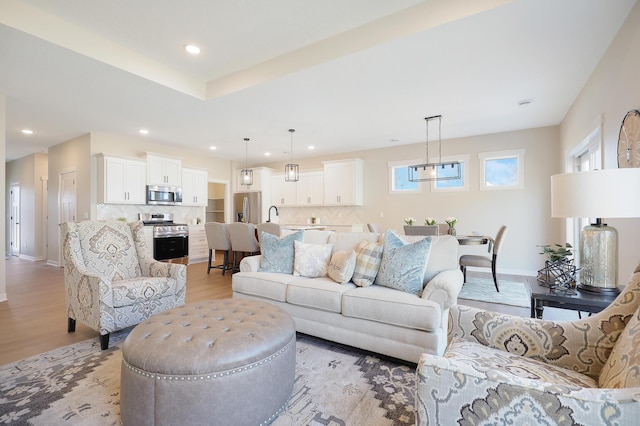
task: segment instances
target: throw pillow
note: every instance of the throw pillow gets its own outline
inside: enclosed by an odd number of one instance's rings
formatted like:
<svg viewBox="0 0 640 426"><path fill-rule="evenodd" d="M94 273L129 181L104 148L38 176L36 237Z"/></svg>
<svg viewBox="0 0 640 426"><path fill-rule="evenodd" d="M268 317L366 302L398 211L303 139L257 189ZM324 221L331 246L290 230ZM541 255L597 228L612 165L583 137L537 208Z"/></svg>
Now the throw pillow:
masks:
<svg viewBox="0 0 640 426"><path fill-rule="evenodd" d="M354 273L356 262L356 254L354 250L336 251L331 257L328 267L328 276L337 283L344 284L350 281Z"/></svg>
<svg viewBox="0 0 640 426"><path fill-rule="evenodd" d="M277 236L266 233L262 233L261 252L261 262L259 271L266 272L272 272L293 274L294 261L294 241L303 241L304 230L301 230L286 236L281 239Z"/></svg>
<svg viewBox="0 0 640 426"><path fill-rule="evenodd" d="M640 352L638 349L640 333L640 307L633 315L619 337L611 353L600 374L598 382L598 386L602 388L632 388L640 386L640 371L638 371L638 365L640 365Z"/></svg>
<svg viewBox="0 0 640 426"><path fill-rule="evenodd" d="M299 276L313 278L326 276L328 264L331 258L332 244L311 244L295 241L294 246L295 257L294 258L294 267L293 276Z"/></svg>
<svg viewBox="0 0 640 426"><path fill-rule="evenodd" d="M421 240L411 244L407 243L391 230L388 230L385 235L383 246L383 253L379 271L375 280L375 284L418 295L422 292L424 274L430 253L431 245L431 237L427 237Z"/></svg>
<svg viewBox="0 0 640 426"><path fill-rule="evenodd" d="M352 281L357 285L361 287L365 287L373 284L378 271L382 256L383 245L375 242L371 242L364 240L358 244L355 250L356 254L356 263Z"/></svg>

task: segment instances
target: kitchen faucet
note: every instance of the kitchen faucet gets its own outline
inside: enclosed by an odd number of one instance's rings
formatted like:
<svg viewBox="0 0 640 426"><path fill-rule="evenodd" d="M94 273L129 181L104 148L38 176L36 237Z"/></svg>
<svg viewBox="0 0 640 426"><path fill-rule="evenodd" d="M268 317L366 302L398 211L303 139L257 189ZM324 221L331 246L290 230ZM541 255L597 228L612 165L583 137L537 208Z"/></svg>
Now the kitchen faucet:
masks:
<svg viewBox="0 0 640 426"><path fill-rule="evenodd" d="M269 207L268 214L268 218L266 222L271 222L271 209L275 209L275 212L276 216L279 216L278 210L276 206L273 205Z"/></svg>

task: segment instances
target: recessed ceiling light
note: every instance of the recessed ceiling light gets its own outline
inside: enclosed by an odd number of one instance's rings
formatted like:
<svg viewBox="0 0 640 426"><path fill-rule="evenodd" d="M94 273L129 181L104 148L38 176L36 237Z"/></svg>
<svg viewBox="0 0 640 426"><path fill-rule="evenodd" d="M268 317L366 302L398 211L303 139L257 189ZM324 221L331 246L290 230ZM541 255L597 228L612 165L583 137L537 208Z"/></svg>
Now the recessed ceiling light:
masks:
<svg viewBox="0 0 640 426"><path fill-rule="evenodd" d="M215 146L210 146L209 149L211 150L215 150L218 148Z"/></svg>
<svg viewBox="0 0 640 426"><path fill-rule="evenodd" d="M139 133L143 135L148 135L149 133L150 132L146 129L141 129L140 128Z"/></svg>
<svg viewBox="0 0 640 426"><path fill-rule="evenodd" d="M189 54L196 55L200 54L200 48L197 46L192 44L188 44L184 46L185 49Z"/></svg>
<svg viewBox="0 0 640 426"><path fill-rule="evenodd" d="M21 130L22 133L28 135L32 135L34 132L32 130L28 129L25 129Z"/></svg>
<svg viewBox="0 0 640 426"><path fill-rule="evenodd" d="M265 152L264 155L268 157L269 156L271 156L271 153L269 152Z"/></svg>
<svg viewBox="0 0 640 426"><path fill-rule="evenodd" d="M310 150L314 150L315 148L315 146L308 146L309 151Z"/></svg>

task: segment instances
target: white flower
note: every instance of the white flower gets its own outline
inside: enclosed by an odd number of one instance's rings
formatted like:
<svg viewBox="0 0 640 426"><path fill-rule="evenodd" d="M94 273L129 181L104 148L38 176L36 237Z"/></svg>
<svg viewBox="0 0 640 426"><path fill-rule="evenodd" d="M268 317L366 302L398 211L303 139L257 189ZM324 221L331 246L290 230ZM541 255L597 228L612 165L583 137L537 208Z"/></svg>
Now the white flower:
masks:
<svg viewBox="0 0 640 426"><path fill-rule="evenodd" d="M412 217L408 217L404 219L404 220L407 225L413 225L414 222L415 224L415 219Z"/></svg>
<svg viewBox="0 0 640 426"><path fill-rule="evenodd" d="M456 223L457 223L457 219L454 217L447 217L445 220L445 221L449 226L451 228L455 227Z"/></svg>
<svg viewBox="0 0 640 426"><path fill-rule="evenodd" d="M436 225L436 219L432 217L427 217L425 220L425 225Z"/></svg>

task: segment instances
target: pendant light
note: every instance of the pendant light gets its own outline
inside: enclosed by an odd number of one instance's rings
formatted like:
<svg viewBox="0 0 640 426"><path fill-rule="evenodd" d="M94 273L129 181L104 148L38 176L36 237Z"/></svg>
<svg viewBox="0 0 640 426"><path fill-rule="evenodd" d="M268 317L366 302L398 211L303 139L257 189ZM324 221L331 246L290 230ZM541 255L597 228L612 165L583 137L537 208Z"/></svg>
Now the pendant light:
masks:
<svg viewBox="0 0 640 426"><path fill-rule="evenodd" d="M295 131L295 129L289 129L291 136L291 148L290 152L291 156L291 162L285 166L285 181L290 182L297 182L299 179L299 165L293 163L293 134Z"/></svg>
<svg viewBox="0 0 640 426"><path fill-rule="evenodd" d="M241 185L244 185L249 186L253 184L253 170L248 168L247 166L248 158L248 144L249 138L244 138L245 144L245 168L241 170Z"/></svg>
<svg viewBox="0 0 640 426"><path fill-rule="evenodd" d="M426 163L417 165L412 165L408 166L409 176L409 181L412 182L439 181L444 180L455 180L461 178L461 163L458 161L442 162L441 147L441 115L425 117L426 127ZM429 121L436 120L439 122L438 133L439 157L438 162L431 163L429 160ZM443 176L438 175L438 168L445 170L449 166L452 170L456 169L454 173Z"/></svg>

